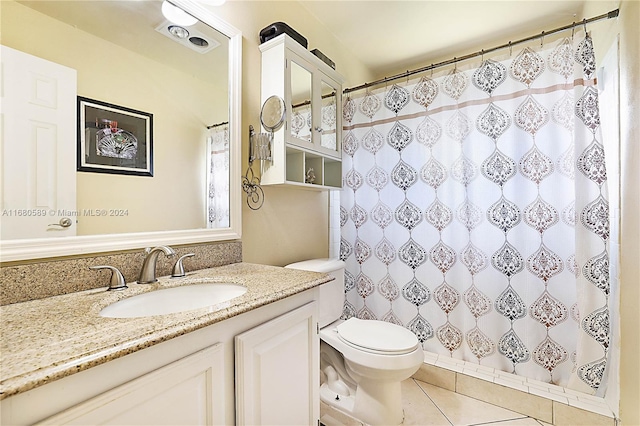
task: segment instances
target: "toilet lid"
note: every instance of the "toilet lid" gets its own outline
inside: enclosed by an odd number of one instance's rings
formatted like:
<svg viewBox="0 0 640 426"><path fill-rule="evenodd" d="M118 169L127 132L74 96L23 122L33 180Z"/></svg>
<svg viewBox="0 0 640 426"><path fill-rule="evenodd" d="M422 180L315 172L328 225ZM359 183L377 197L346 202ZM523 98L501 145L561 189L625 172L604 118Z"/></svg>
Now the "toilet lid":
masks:
<svg viewBox="0 0 640 426"><path fill-rule="evenodd" d="M418 341L416 336L412 332L405 328L388 322L375 320L361 320L357 318L351 318L337 326L338 336L347 343L362 349L366 351L385 354L403 354L408 353L414 350L418 347Z"/></svg>

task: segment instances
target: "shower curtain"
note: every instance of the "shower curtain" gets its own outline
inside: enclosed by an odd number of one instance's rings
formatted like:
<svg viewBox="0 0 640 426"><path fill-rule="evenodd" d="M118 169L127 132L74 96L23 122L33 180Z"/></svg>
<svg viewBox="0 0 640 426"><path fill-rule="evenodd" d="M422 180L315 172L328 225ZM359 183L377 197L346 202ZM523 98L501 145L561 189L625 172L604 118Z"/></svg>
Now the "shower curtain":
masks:
<svg viewBox="0 0 640 426"><path fill-rule="evenodd" d="M228 125L211 128L207 138L208 153L207 174L207 228L225 228L229 226L229 134Z"/></svg>
<svg viewBox="0 0 640 426"><path fill-rule="evenodd" d="M609 222L604 154L600 131L594 55L590 36L574 36L548 46L540 44L504 54L502 58L486 59L435 75L429 75L350 96L344 101L343 164L343 187L340 210L341 228L340 258L346 262L347 299L342 317L384 320L404 326L414 332L425 350L585 392L601 394L609 346L609 297L608 254Z"/></svg>

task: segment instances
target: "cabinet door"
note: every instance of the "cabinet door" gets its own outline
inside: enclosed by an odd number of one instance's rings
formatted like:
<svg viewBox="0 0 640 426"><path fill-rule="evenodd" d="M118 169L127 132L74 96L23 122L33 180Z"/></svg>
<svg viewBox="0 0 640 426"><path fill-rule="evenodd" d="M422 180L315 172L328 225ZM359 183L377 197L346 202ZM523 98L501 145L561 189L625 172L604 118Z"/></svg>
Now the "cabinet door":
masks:
<svg viewBox="0 0 640 426"><path fill-rule="evenodd" d="M235 337L236 357L236 424L243 425L315 425L319 416L319 343L317 331L317 302L312 302Z"/></svg>
<svg viewBox="0 0 640 426"><path fill-rule="evenodd" d="M316 138L316 150L324 154L337 158L341 158L341 133L342 123L341 86L335 81L318 70L316 77L314 92L321 94L314 101L314 131Z"/></svg>
<svg viewBox="0 0 640 426"><path fill-rule="evenodd" d="M289 103L287 107L290 112L288 116L290 133L287 139L289 143L337 158L341 158L341 85L308 62L291 52L287 52L287 66L289 77Z"/></svg>
<svg viewBox="0 0 640 426"><path fill-rule="evenodd" d="M287 139L289 143L312 149L314 145L312 101L313 97L313 76L314 68L306 61L300 57L288 51L287 60L287 66L289 86L289 92L287 109L291 112L288 115L290 134Z"/></svg>
<svg viewBox="0 0 640 426"><path fill-rule="evenodd" d="M132 381L62 412L40 423L44 425L212 425L225 424L224 407L224 359L223 344L219 343L215 345L174 362Z"/></svg>

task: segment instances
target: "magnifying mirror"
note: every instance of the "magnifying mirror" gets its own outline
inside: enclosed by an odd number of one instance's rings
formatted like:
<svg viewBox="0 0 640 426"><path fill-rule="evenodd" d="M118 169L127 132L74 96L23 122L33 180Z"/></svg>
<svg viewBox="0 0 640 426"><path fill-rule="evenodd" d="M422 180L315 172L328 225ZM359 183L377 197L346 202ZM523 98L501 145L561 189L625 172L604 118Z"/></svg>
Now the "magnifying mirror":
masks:
<svg viewBox="0 0 640 426"><path fill-rule="evenodd" d="M262 126L267 130L273 133L279 129L283 125L285 118L286 108L284 100L280 96L273 95L266 99L262 107L260 118Z"/></svg>

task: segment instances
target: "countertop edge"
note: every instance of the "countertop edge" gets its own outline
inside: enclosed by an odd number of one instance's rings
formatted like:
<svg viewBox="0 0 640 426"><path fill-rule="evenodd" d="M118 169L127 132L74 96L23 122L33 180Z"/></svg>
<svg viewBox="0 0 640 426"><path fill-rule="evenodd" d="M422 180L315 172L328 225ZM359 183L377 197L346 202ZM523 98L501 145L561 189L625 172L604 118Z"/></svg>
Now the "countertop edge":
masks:
<svg viewBox="0 0 640 426"><path fill-rule="evenodd" d="M99 348L94 351L66 359L51 365L7 378L0 383L0 400L31 390L48 383L114 360L124 356L223 321L316 287L331 280L329 276L323 273L324 277L304 281L279 291L236 305L231 306L219 311L196 316L157 331L149 332L107 348ZM225 267L217 267L210 270L216 270Z"/></svg>

